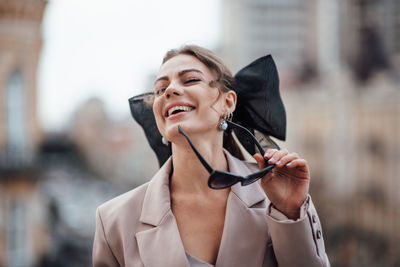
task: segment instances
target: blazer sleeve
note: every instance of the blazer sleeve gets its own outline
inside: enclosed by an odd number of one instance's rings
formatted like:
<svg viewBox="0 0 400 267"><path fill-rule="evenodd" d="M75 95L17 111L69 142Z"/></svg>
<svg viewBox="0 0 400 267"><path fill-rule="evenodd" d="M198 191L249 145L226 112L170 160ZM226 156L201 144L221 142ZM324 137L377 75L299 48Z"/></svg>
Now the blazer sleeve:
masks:
<svg viewBox="0 0 400 267"><path fill-rule="evenodd" d="M96 227L94 239L93 248L92 259L94 267L103 267L120 266L117 261L107 241L105 233L104 228L99 209L96 209Z"/></svg>
<svg viewBox="0 0 400 267"><path fill-rule="evenodd" d="M307 267L330 267L330 263L326 254L320 221L315 208L310 197L308 197L308 207L306 212L306 216L296 221L291 221L287 220L281 221L275 219L267 214L267 222L271 236L272 244L276 259L280 267L302 266Z"/></svg>

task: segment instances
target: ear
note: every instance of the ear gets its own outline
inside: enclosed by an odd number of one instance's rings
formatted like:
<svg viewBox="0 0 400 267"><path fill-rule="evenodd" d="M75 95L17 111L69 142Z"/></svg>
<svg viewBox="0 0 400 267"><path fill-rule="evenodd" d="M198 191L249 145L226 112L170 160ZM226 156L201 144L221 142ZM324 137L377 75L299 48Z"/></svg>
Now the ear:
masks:
<svg viewBox="0 0 400 267"><path fill-rule="evenodd" d="M236 107L237 98L237 94L233 90L229 90L231 91L225 93L224 95L224 99L225 109L227 113L233 113Z"/></svg>

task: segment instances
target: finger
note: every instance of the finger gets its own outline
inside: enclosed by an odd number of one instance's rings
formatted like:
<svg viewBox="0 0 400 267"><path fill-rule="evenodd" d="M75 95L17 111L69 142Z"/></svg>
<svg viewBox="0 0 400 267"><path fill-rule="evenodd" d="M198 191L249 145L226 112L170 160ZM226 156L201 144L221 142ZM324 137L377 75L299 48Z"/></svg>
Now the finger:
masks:
<svg viewBox="0 0 400 267"><path fill-rule="evenodd" d="M304 159L299 159L301 158L297 159L296 159L292 161L291 162L286 164L287 169L288 168L292 168L307 167L307 161Z"/></svg>
<svg viewBox="0 0 400 267"><path fill-rule="evenodd" d="M261 154L257 153L252 156L256 159L256 160L260 169L262 169L266 167L266 164L264 158Z"/></svg>
<svg viewBox="0 0 400 267"><path fill-rule="evenodd" d="M281 158L277 163L276 161L276 166L280 168L288 164L290 165L290 163L294 160L299 159L299 155L297 153L293 152L291 153L289 153Z"/></svg>
<svg viewBox="0 0 400 267"><path fill-rule="evenodd" d="M268 163L273 164L279 164L282 157L283 157L289 153L287 149L283 149L281 150L280 150L274 153L272 157L270 159L269 157Z"/></svg>
<svg viewBox="0 0 400 267"><path fill-rule="evenodd" d="M264 153L264 158L269 159L279 150L276 149L267 149L265 155Z"/></svg>

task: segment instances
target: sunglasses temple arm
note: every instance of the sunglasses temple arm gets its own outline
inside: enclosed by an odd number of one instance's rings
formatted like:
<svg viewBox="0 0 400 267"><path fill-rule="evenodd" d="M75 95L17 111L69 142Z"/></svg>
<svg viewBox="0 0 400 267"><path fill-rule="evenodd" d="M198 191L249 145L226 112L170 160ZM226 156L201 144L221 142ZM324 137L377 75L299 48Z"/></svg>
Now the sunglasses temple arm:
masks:
<svg viewBox="0 0 400 267"><path fill-rule="evenodd" d="M242 126L231 121L227 121L228 125L230 124L235 127L240 128L242 130L246 131L249 136L254 140L256 145L261 153L263 157L265 153L265 150L261 145L253 134L246 128Z"/></svg>
<svg viewBox="0 0 400 267"><path fill-rule="evenodd" d="M184 137L185 137L192 148L196 155L200 161L210 174L214 171L212 168L205 160L197 150L193 144L190 139L183 130L180 126L178 126L178 130L180 134L184 135Z"/></svg>

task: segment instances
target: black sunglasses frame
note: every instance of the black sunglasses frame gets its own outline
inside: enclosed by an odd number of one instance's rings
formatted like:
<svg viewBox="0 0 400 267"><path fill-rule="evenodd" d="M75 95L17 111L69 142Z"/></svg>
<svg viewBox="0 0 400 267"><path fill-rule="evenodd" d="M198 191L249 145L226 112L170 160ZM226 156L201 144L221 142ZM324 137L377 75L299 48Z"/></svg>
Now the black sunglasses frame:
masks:
<svg viewBox="0 0 400 267"><path fill-rule="evenodd" d="M267 160L265 160L267 167L254 173L248 175L244 177L229 172L218 170L214 170L207 162L204 158L199 152L193 144L190 139L180 126L178 126L179 133L185 137L200 161L210 174L208 181L208 186L213 189L224 189L230 187L239 182L240 182L242 186L246 186L251 184L255 182L266 174L274 168L275 164L269 164ZM252 139L262 155L265 155L265 150L255 137L249 130L242 126L231 121L227 121L229 127L238 129L246 132ZM228 178L229 182L220 186L216 186L214 182L221 178Z"/></svg>

